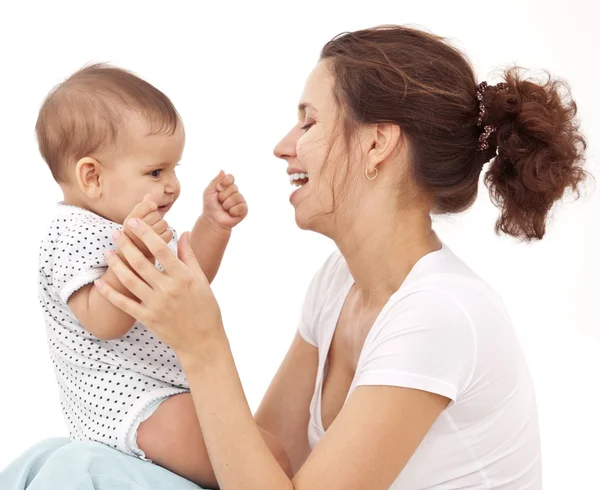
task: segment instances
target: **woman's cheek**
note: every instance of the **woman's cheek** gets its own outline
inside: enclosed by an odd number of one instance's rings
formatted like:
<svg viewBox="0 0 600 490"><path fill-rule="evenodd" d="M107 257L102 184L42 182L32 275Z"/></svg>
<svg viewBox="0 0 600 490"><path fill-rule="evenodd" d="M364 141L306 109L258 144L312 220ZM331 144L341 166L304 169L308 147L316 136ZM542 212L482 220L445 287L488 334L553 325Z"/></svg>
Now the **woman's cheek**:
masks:
<svg viewBox="0 0 600 490"><path fill-rule="evenodd" d="M319 144L318 146L317 142L307 133L299 139L297 144L296 153L305 170L311 170L315 166L315 162L318 162Z"/></svg>

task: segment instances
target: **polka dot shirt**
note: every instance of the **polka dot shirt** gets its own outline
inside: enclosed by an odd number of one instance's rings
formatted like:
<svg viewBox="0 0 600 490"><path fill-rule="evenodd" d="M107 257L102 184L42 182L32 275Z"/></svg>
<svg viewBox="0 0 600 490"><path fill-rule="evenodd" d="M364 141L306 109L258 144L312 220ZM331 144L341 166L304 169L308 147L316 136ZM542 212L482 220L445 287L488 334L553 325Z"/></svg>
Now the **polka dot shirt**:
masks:
<svg viewBox="0 0 600 490"><path fill-rule="evenodd" d="M75 207L59 204L57 213L41 244L39 258L39 298L45 319L50 354L58 384L62 410L72 439L98 441L131 454L127 441L139 425L142 412L157 400L189 390L188 382L173 351L153 336L139 321L121 338L109 341L100 340L86 331L67 306L68 299L75 291L99 278L107 269L103 254L106 249L115 249L111 234L121 226L91 212ZM169 246L176 247L175 239Z"/></svg>

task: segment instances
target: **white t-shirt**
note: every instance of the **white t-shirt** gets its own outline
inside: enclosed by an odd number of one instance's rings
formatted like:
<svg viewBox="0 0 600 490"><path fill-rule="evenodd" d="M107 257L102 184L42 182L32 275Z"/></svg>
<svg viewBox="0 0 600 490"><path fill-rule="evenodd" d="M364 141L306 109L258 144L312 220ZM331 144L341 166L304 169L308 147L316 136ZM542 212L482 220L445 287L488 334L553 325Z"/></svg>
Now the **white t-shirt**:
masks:
<svg viewBox="0 0 600 490"><path fill-rule="evenodd" d="M518 340L504 305L496 293L444 245L440 250L426 255L414 267L398 291L391 296L374 323L364 343L349 394L359 385L384 385L418 389L446 396L452 401L434 424L390 490L453 489L541 489L541 459L536 403L532 381ZM313 448L324 435L321 417L321 397L324 367L335 328L345 299L354 282L344 258L337 251L325 263L312 281L305 300L299 332L302 338L319 349L319 363L314 395L310 406L309 441Z"/></svg>
<svg viewBox="0 0 600 490"><path fill-rule="evenodd" d="M58 383L62 410L71 438L75 440L91 440L104 443L131 455L144 457L135 442L135 433L148 408L166 397L188 391L188 382L175 354L171 349L156 338L141 323L136 322L128 333L118 339L107 341L96 338L81 325L68 306L69 297L80 288L98 279L107 269L103 251L115 248L112 238L112 231L122 230L122 226L81 208L59 204L57 212L41 244L39 259L39 298L44 315L51 359ZM174 240L169 246L176 247Z"/></svg>

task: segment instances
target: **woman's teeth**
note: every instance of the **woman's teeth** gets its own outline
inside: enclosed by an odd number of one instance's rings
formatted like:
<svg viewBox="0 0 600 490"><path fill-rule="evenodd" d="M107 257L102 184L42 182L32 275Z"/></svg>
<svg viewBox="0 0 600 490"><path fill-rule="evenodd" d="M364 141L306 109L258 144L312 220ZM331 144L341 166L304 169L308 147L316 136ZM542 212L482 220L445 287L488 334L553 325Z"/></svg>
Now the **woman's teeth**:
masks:
<svg viewBox="0 0 600 490"><path fill-rule="evenodd" d="M291 184L298 187L303 185L307 183L308 181L308 174L304 173L295 173L289 175L289 180Z"/></svg>

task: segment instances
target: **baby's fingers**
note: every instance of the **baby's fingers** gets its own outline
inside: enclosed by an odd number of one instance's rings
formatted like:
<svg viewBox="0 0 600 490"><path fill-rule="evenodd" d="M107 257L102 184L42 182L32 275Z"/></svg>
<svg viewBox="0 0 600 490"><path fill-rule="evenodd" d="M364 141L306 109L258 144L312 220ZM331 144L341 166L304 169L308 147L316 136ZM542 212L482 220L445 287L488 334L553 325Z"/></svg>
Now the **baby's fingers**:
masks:
<svg viewBox="0 0 600 490"><path fill-rule="evenodd" d="M239 203L234 205L228 209L228 212L230 216L236 218L240 218L242 219L246 217L248 213L248 206L246 202L241 202Z"/></svg>
<svg viewBox="0 0 600 490"><path fill-rule="evenodd" d="M235 183L235 180L232 174L226 174L220 181L217 185L217 190L220 192L224 190L228 187Z"/></svg>
<svg viewBox="0 0 600 490"><path fill-rule="evenodd" d="M225 174L222 170L221 170L215 178L209 183L204 192L209 194L212 193L217 192L219 191L218 186Z"/></svg>
<svg viewBox="0 0 600 490"><path fill-rule="evenodd" d="M222 202L223 209L224 209L229 212L231 208L239 204L245 203L245 199L243 197L239 192L237 192L230 196Z"/></svg>
<svg viewBox="0 0 600 490"><path fill-rule="evenodd" d="M158 221L158 222L151 226L152 230L156 233L160 235L166 231L167 231L168 227L167 221L163 220Z"/></svg>
<svg viewBox="0 0 600 490"><path fill-rule="evenodd" d="M136 205L130 214L125 222L132 218L137 218L142 219L151 213L158 209L158 204L151 200L150 196L146 196L142 202Z"/></svg>
<svg viewBox="0 0 600 490"><path fill-rule="evenodd" d="M141 219L151 227L152 227L158 223L162 220L162 218L161 214L157 211L153 211L142 218Z"/></svg>
<svg viewBox="0 0 600 490"><path fill-rule="evenodd" d="M225 188L220 193L219 191L218 198L220 203L223 203L231 197L236 194L239 194L239 190L237 186L238 185L232 184Z"/></svg>
<svg viewBox="0 0 600 490"><path fill-rule="evenodd" d="M160 234L160 236L163 240L165 243L169 244L173 238L173 232L171 229L167 229L166 231Z"/></svg>

